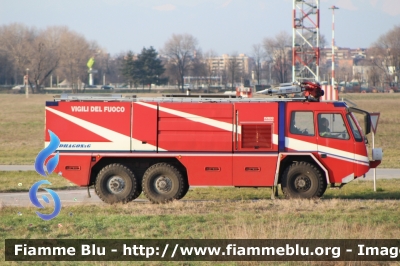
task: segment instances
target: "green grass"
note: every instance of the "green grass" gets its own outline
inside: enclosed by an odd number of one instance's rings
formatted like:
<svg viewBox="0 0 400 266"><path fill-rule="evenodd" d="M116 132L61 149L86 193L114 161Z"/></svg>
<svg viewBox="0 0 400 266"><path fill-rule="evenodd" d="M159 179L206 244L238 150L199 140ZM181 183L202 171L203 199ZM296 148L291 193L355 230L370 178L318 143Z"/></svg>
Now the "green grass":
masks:
<svg viewBox="0 0 400 266"><path fill-rule="evenodd" d="M311 239L315 238L328 239L363 239L367 238L380 239L399 239L400 235L399 213L400 180L381 180L377 179L377 192L373 192L373 181L356 180L340 189L328 189L322 200L284 200L281 192L278 200L270 200L271 188L191 188L184 200L158 205L140 202L111 205L100 204L94 205L84 204L77 206L63 206L59 215L54 220L44 221L36 216L37 209L32 207L8 207L0 205L0 239L16 238L29 239L45 238L50 239L99 239L103 238L118 239L277 239ZM41 178L34 170L24 172L0 172L0 177L3 181L1 187L3 191L28 191L29 187ZM52 184L50 188L66 188L70 185L65 179L54 174L48 178ZM149 265L143 262L132 263L128 262L91 262L90 265ZM226 262L218 265L265 265L265 262ZM0 265L17 265L17 262L1 263L4 259L4 242L0 240ZM167 265L210 265L206 262L180 263L169 262ZM54 265L54 262L24 262L29 265ZM61 262L60 265L88 265L88 262ZM299 265L299 263L268 263L274 265ZM164 265L164 262L151 262L150 265ZM307 262L300 265L311 265Z"/></svg>
<svg viewBox="0 0 400 266"><path fill-rule="evenodd" d="M36 157L39 152L44 146L44 115L45 101L53 100L52 99L51 95L30 95L28 100L24 95L16 95L0 94L0 111L1 115L0 120L0 164L33 164Z"/></svg>
<svg viewBox="0 0 400 266"><path fill-rule="evenodd" d="M400 145L400 111L399 107L400 101L400 94L386 93L373 93L365 94L355 93L353 94L340 94L340 98L348 99L357 104L357 108L365 110L369 112L380 112L380 117L378 123L377 131L375 137L375 147L379 147L383 149L384 155L382 163L379 167L382 168L400 168L400 151L399 153ZM371 152L372 145L372 132L368 137L370 143L368 147Z"/></svg>
<svg viewBox="0 0 400 266"><path fill-rule="evenodd" d="M55 174L48 175L46 178L44 178L34 171L0 171L0 181L1 179L0 188L0 192L13 192L28 191L33 184L40 180L45 179L49 181L53 185L47 185L53 189L68 189L77 188L77 186L64 178Z"/></svg>
<svg viewBox="0 0 400 266"><path fill-rule="evenodd" d="M100 239L105 238L122 239L296 239L332 238L337 239L363 239L367 238L378 239L398 239L400 235L400 214L397 201L379 201L375 200L355 201L332 199L328 200L293 200L223 201L191 202L179 201L163 205L155 205L147 203L137 203L133 202L125 205L103 206L94 205L68 206L63 207L60 214L54 220L44 221L37 217L34 208L4 207L0 209L1 220L0 229L0 235L2 239L12 238L35 239L44 238L53 239ZM0 261L4 260L4 241L0 245ZM170 263L174 265L196 265L200 263ZM264 265L264 263L246 263L245 265ZM72 262L64 265L74 265L80 263ZM239 263L228 263L228 265L243 265ZM110 265L110 263L100 263L100 265ZM164 265L156 262L153 265ZM42 265L39 263L31 263L35 265ZM124 266L129 263L119 263Z"/></svg>

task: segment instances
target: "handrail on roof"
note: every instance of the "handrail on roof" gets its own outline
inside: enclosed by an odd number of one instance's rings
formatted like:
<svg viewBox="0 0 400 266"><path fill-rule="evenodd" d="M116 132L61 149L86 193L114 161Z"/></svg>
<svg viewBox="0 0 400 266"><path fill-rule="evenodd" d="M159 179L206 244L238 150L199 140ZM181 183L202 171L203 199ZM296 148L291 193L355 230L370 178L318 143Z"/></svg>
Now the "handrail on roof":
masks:
<svg viewBox="0 0 400 266"><path fill-rule="evenodd" d="M230 95L222 95L223 97L218 97L222 94L211 94L183 95L177 94L167 95L163 95L160 97L138 97L134 95L108 94L63 94L54 96L54 101L89 101L120 102L280 102L298 102L308 100L304 97L292 98L243 98Z"/></svg>

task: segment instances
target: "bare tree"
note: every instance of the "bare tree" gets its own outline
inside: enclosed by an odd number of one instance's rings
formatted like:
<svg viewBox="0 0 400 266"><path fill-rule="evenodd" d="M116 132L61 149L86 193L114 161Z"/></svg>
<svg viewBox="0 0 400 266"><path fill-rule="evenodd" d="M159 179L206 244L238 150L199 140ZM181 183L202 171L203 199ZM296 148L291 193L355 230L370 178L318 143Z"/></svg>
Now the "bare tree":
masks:
<svg viewBox="0 0 400 266"><path fill-rule="evenodd" d="M127 83L127 80L125 78L125 77L122 72L123 66L124 68L125 57L127 53L122 53L122 52L118 54L114 56L113 55L113 59L111 63L111 68L113 72L112 76L115 83L116 82L117 84L126 83Z"/></svg>
<svg viewBox="0 0 400 266"><path fill-rule="evenodd" d="M87 68L86 64L90 57L94 55L98 49L97 45L94 43L88 43L84 37L74 32L68 31L63 34L61 38L61 43L63 44L61 48L61 55L62 53L60 68L66 79L72 84L73 90L75 92L79 89L81 84L88 76L87 72Z"/></svg>
<svg viewBox="0 0 400 266"><path fill-rule="evenodd" d="M173 64L177 67L172 69L177 69L179 78L178 81L178 85L180 85L183 92L184 78L185 74L186 74L191 63L196 54L196 52L198 49L198 42L196 38L189 34L173 34L171 38L166 42L162 51L163 54L169 58L169 64Z"/></svg>
<svg viewBox="0 0 400 266"><path fill-rule="evenodd" d="M231 84L231 90L232 92L234 88L234 84L240 74L239 71L240 70L239 68L240 62L238 58L238 54L235 52L231 54L228 60L227 66L227 70Z"/></svg>
<svg viewBox="0 0 400 266"><path fill-rule="evenodd" d="M178 66L175 64L168 61L167 60L164 64L166 70L164 74L167 77L169 77L169 81L173 83L171 84L177 84L177 82L179 86L181 78L181 77L179 74Z"/></svg>
<svg viewBox="0 0 400 266"><path fill-rule="evenodd" d="M213 78L215 78L217 74L216 71L219 71L214 69L212 63L214 58L218 57L217 56L216 52L212 50L207 51L204 56L205 66L205 73L206 81L208 89L209 90L212 83Z"/></svg>
<svg viewBox="0 0 400 266"><path fill-rule="evenodd" d="M380 80L380 75L378 67L375 66L377 65L371 64L371 66L367 72L368 82L370 85L371 83L373 87L376 87L378 84Z"/></svg>
<svg viewBox="0 0 400 266"><path fill-rule="evenodd" d="M66 77L67 79L78 87L87 74L86 67L86 63L90 56L98 47L96 43L89 43L80 35L71 31L66 27L50 27L45 30L40 31L33 28L31 29L21 24L12 24L0 27L0 52L5 62L9 62L13 65L15 80L22 80L22 76L26 74L29 68L29 77L28 81L32 88L33 92L40 92L40 89L50 75L55 74Z"/></svg>
<svg viewBox="0 0 400 266"><path fill-rule="evenodd" d="M382 82L392 84L394 75L398 75L400 70L400 26L395 26L392 30L381 36L379 38L368 51L368 56L369 56L373 66L379 69L381 74L383 77Z"/></svg>
<svg viewBox="0 0 400 266"><path fill-rule="evenodd" d="M274 72L275 76L280 83L285 82L290 79L291 67L291 36L285 32L281 32L274 38L268 38L264 39L263 44L267 56L270 60L274 62Z"/></svg>
<svg viewBox="0 0 400 266"><path fill-rule="evenodd" d="M34 91L39 92L41 91L41 88L47 78L58 68L61 58L61 45L62 47L61 39L62 35L69 31L66 27L51 27L43 31L37 36L32 44L32 53L30 56L30 82L35 84Z"/></svg>
<svg viewBox="0 0 400 266"><path fill-rule="evenodd" d="M189 71L190 75L194 77L195 77L195 85L197 85L197 87L207 81L208 80L203 77L206 77L207 73L207 65L204 59L203 55L201 51L197 51L196 53L196 57L193 58Z"/></svg>
<svg viewBox="0 0 400 266"><path fill-rule="evenodd" d="M16 81L13 76L15 72L13 63L11 62L9 58L5 52L0 51L0 83L5 84L14 84L17 82Z"/></svg>
<svg viewBox="0 0 400 266"><path fill-rule="evenodd" d="M34 42L36 34L36 30L32 28L31 29L21 24L16 23L0 27L0 49L10 60L14 66L15 72L15 80L22 80L22 76L26 74L26 69L30 67L30 58L32 51L32 43Z"/></svg>
<svg viewBox="0 0 400 266"><path fill-rule="evenodd" d="M266 57L265 51L264 50L261 44L254 44L252 48L252 55L254 60L255 66L255 73L258 86L259 84L260 86L260 82L262 70L262 61L264 61Z"/></svg>

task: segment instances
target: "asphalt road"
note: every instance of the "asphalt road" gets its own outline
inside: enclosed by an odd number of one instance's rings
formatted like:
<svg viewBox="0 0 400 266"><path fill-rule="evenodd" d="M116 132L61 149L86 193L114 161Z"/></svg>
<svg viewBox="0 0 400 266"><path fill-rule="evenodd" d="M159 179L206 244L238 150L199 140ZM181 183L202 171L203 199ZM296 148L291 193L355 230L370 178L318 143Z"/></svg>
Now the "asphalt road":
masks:
<svg viewBox="0 0 400 266"><path fill-rule="evenodd" d="M96 194L95 195L94 189L90 189L91 197L92 198L88 198L87 189L76 189L72 190L58 190L56 191L60 199L63 206L79 205L84 204L104 204ZM11 193L0 193L0 205L5 206L28 207L34 207L29 198L28 192L15 192ZM47 195L50 199L50 203L52 200L50 194L46 192L38 192L37 197L44 207L47 205L42 198L42 195Z"/></svg>
<svg viewBox="0 0 400 266"><path fill-rule="evenodd" d="M92 188L90 190L91 198L88 197L87 189L85 187L84 189L64 190L58 190L57 193L59 196L63 206L79 205L84 204L106 204L101 201ZM18 206L22 207L33 206L30 201L28 192L16 192L12 193L0 193L0 206ZM376 176L377 180L382 179L387 179L400 178L400 169L381 169L377 168L376 171ZM0 165L0 171L35 171L34 166L26 165ZM50 195L46 192L39 192L37 196L42 205L46 207L46 203L41 199L43 194ZM366 177L360 179L369 180L373 180L373 170L370 170L366 175ZM150 201L143 199L137 199L133 202L143 203L147 203Z"/></svg>
<svg viewBox="0 0 400 266"><path fill-rule="evenodd" d="M65 190L55 190L58 195L63 206L69 206L87 204L103 205L107 206L108 204L104 203L96 194L93 188L90 188L90 197L89 199L86 187L81 189ZM30 207L34 207L29 198L28 192L15 192L13 193L0 193L0 206ZM47 202L46 204L42 198L42 195L45 195L50 198L50 205L53 206L51 196L48 192L38 192L37 197L44 207L46 208ZM151 203L146 199L137 199L133 202L142 203Z"/></svg>

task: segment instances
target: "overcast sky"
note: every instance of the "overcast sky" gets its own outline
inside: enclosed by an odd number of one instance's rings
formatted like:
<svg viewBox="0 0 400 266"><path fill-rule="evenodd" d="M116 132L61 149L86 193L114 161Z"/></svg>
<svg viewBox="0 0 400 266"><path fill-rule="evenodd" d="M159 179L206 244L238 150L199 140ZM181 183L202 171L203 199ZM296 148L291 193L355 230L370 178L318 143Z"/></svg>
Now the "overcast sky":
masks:
<svg viewBox="0 0 400 266"><path fill-rule="evenodd" d="M162 48L167 40L174 34L188 33L196 37L203 52L213 50L218 54L244 53L251 55L252 44L261 43L265 37L274 37L282 31L292 34L292 20L293 0L288 0L0 0L0 24L5 25L17 22L40 29L44 29L48 26L66 26L71 30L83 35L90 41L95 41L105 50L113 55L130 50L136 53L140 52L142 48L152 46L158 50ZM400 26L400 0L320 0L320 12L321 16L320 25L321 34L325 35L329 48L331 43L332 13L328 8L333 5L341 8L335 12L335 37L336 45L340 47L359 48L367 48L381 36L396 26Z"/></svg>

